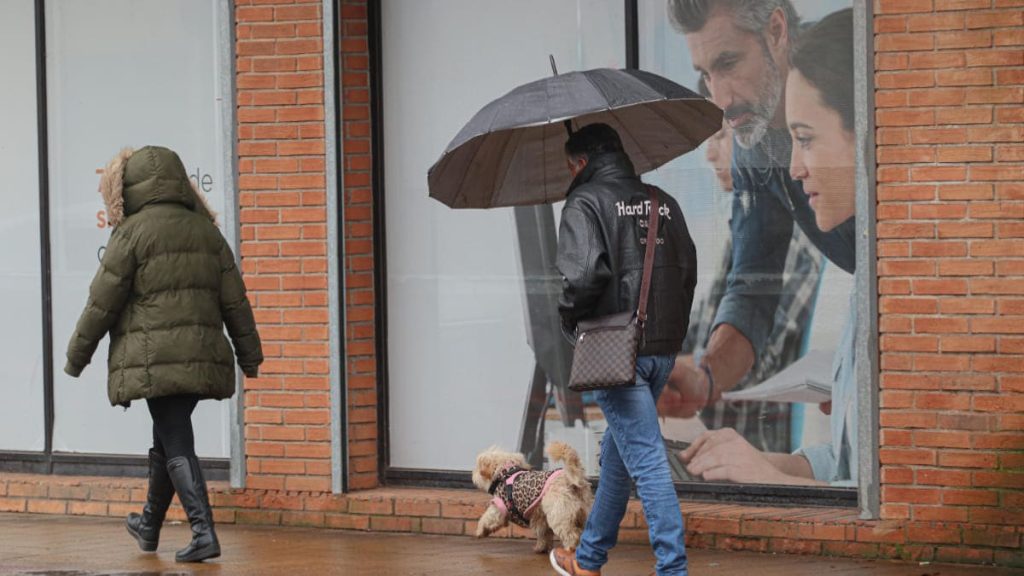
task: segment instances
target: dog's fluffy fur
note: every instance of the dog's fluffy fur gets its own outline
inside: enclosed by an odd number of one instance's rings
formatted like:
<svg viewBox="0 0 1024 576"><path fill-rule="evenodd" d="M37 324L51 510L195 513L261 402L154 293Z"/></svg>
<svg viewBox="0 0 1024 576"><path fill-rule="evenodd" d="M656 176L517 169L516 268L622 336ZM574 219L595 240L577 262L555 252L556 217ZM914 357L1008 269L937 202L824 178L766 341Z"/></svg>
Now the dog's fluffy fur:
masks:
<svg viewBox="0 0 1024 576"><path fill-rule="evenodd" d="M574 549L578 546L593 500L591 487L577 452L566 443L554 442L547 447L547 454L552 462L560 461L564 463L564 472L553 479L549 488L529 519L530 527L537 536L534 552L545 553L552 547L553 537L557 535L563 546ZM502 451L495 446L478 455L472 476L474 484L486 493L494 478L507 464L512 463L525 470L532 469L522 454ZM508 525L509 519L492 502L479 520L476 534L478 538L485 537Z"/></svg>

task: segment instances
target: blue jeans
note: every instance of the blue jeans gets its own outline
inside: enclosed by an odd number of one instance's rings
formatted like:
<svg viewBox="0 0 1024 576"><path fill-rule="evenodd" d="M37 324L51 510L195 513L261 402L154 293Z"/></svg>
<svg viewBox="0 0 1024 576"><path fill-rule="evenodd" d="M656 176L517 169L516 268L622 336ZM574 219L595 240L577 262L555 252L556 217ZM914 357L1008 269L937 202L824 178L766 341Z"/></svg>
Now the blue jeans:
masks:
<svg viewBox="0 0 1024 576"><path fill-rule="evenodd" d="M596 399L604 414L608 425L601 444L599 486L575 557L583 569L598 570L607 562L608 551L615 546L620 525L626 510L631 490L631 479L635 482L649 528L650 539L657 559L657 575L687 576L687 559L684 541L684 526L679 504L669 467L656 411L656 402L666 383L674 365L675 356L642 356L637 359L636 386L596 392Z"/></svg>

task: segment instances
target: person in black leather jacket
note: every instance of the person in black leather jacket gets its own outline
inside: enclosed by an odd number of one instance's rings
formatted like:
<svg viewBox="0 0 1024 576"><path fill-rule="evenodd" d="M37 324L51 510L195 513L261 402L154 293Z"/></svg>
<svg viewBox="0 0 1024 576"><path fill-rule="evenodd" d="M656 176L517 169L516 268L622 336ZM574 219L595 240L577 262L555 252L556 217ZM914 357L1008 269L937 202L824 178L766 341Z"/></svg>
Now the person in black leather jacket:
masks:
<svg viewBox="0 0 1024 576"><path fill-rule="evenodd" d="M571 334L579 320L637 309L647 230L648 191L622 148L617 133L606 124L592 124L576 132L574 138L582 140L595 132L598 143L608 138L611 144L597 144L592 158L584 151L570 158L570 168L575 175L562 211L556 265L563 277L563 292L558 303L563 325ZM677 354L685 337L696 284L696 252L681 210L673 197L659 189L657 193L661 204L657 247L651 283L645 341L639 355Z"/></svg>
<svg viewBox="0 0 1024 576"><path fill-rule="evenodd" d="M595 391L595 397L608 423L601 445L600 479L595 501L577 551L558 548L551 552L551 564L559 574L596 575L607 561L607 552L614 546L634 479L643 507L657 561L657 574L686 575L687 565L682 518L661 435L656 408L657 399L664 388L686 334L696 282L697 266L696 251L678 203L664 191L655 188L661 207L645 329L637 361L635 386ZM564 280L559 309L564 330L571 334L580 320L638 309L650 205L647 186L639 179L616 131L606 124L591 124L572 134L565 147L569 169L574 176L561 216L556 265Z"/></svg>

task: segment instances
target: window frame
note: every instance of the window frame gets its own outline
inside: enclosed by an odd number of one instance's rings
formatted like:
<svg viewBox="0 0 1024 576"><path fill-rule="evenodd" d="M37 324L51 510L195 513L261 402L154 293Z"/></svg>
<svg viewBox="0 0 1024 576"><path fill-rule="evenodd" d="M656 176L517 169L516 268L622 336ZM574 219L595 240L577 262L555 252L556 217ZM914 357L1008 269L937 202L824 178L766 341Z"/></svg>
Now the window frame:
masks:
<svg viewBox="0 0 1024 576"><path fill-rule="evenodd" d="M852 0L854 15L855 86L857 151L855 168L857 241L854 286L857 293L857 358L858 458L859 485L855 488L809 487L715 483L676 483L677 493L685 499L797 506L828 506L857 508L864 519L878 518L880 511L879 475L878 340L875 192L874 129L873 13L871 3L866 0ZM370 54L372 147L373 233L375 260L376 341L378 416L378 470L380 484L449 488L473 488L469 472L391 467L390 463L387 326L388 320L385 202L382 84L381 0L368 0ZM628 67L637 67L639 62L639 0L623 0L625 4L625 54Z"/></svg>
<svg viewBox="0 0 1024 576"><path fill-rule="evenodd" d="M37 137L39 196L42 308L43 404L42 408L45 434L44 449L39 451L0 450L0 472L67 475L88 475L144 477L149 473L147 456L114 454L54 452L53 447L54 415L55 411L53 327L49 195L50 170L47 91L45 0L34 0ZM216 32L216 57L223 73L219 75L217 87L222 96L219 103L220 129L224 145L217 160L225 180L227 207L223 214L225 237L237 255L239 251L239 208L237 182L237 144L235 58L234 1L216 2L214 28ZM236 394L231 401L229 414L230 454L229 458L202 458L201 463L211 480L230 480L232 487L242 488L245 482L244 427L244 392L239 375Z"/></svg>

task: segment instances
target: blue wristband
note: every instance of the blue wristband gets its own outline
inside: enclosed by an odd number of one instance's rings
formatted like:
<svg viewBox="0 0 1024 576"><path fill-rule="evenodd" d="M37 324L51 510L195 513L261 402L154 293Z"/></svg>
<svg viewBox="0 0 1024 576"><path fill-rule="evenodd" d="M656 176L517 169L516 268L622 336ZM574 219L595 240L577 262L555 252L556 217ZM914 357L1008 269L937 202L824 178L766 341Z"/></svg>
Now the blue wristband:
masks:
<svg viewBox="0 0 1024 576"><path fill-rule="evenodd" d="M708 383L708 395L705 404L705 408L712 404L712 400L714 388L714 380L710 369L708 365L702 363L700 366L706 376Z"/></svg>

